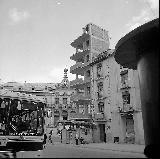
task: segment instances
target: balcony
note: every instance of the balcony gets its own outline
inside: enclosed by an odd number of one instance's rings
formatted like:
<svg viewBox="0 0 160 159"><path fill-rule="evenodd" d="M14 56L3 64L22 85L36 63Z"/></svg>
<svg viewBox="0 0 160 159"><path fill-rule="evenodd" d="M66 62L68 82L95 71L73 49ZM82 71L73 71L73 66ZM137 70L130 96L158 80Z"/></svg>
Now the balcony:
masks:
<svg viewBox="0 0 160 159"><path fill-rule="evenodd" d="M96 81L103 79L104 79L103 73L98 73L97 76Z"/></svg>
<svg viewBox="0 0 160 159"><path fill-rule="evenodd" d="M75 48L83 49L83 42L87 39L88 39L90 35L88 33L84 33L75 40L71 43L71 46Z"/></svg>
<svg viewBox="0 0 160 159"><path fill-rule="evenodd" d="M94 119L97 121L101 121L104 120L102 121L106 120L104 115L105 114L101 112L99 113L95 113L94 115Z"/></svg>
<svg viewBox="0 0 160 159"><path fill-rule="evenodd" d="M89 77L85 77L84 82L85 83L90 83L91 82L91 78Z"/></svg>
<svg viewBox="0 0 160 159"><path fill-rule="evenodd" d="M89 61L85 63L79 62L78 62L74 65L70 67L70 73L74 74L78 74L79 75L84 76L84 68L89 67L91 66L89 66L90 62L91 61Z"/></svg>
<svg viewBox="0 0 160 159"><path fill-rule="evenodd" d="M70 81L70 87L73 88L84 89L84 88L88 82L89 84L90 82L90 78L86 78L84 81L82 78L80 78Z"/></svg>
<svg viewBox="0 0 160 159"><path fill-rule="evenodd" d="M68 108L67 104L62 104L62 110L67 110Z"/></svg>
<svg viewBox="0 0 160 159"><path fill-rule="evenodd" d="M91 93L87 93L85 96L86 98L91 99Z"/></svg>
<svg viewBox="0 0 160 159"><path fill-rule="evenodd" d="M84 66L84 63L80 62L77 62L76 64L70 67L70 73L74 74L78 74L77 73L82 76L84 76L84 68L83 70Z"/></svg>
<svg viewBox="0 0 160 159"><path fill-rule="evenodd" d="M91 114L86 113L88 114L76 113L72 113L71 115L70 113L70 117L71 121L73 119L91 119Z"/></svg>
<svg viewBox="0 0 160 159"><path fill-rule="evenodd" d="M103 99L103 92L101 91L102 92L97 92L97 95L98 99Z"/></svg>
<svg viewBox="0 0 160 159"><path fill-rule="evenodd" d="M85 96L82 94L78 94L76 95L75 95L71 97L71 101L74 101L72 102L84 105L86 103L87 104L91 102L91 98L89 96Z"/></svg>
<svg viewBox="0 0 160 159"><path fill-rule="evenodd" d="M122 116L129 115L133 115L133 110L134 112L133 106L129 104L124 104L122 108L119 107L118 110L119 108L119 112Z"/></svg>
<svg viewBox="0 0 160 159"><path fill-rule="evenodd" d="M124 89L131 88L131 87L128 82L128 81L123 82L125 83L121 83L120 89Z"/></svg>
<svg viewBox="0 0 160 159"><path fill-rule="evenodd" d="M89 49L85 49L87 50L78 51L70 57L70 59L76 61L81 62L79 61L83 62L84 61L84 57L89 51Z"/></svg>
<svg viewBox="0 0 160 159"><path fill-rule="evenodd" d="M70 81L70 87L72 88L76 88L83 89L84 87L84 80L81 78L80 78Z"/></svg>

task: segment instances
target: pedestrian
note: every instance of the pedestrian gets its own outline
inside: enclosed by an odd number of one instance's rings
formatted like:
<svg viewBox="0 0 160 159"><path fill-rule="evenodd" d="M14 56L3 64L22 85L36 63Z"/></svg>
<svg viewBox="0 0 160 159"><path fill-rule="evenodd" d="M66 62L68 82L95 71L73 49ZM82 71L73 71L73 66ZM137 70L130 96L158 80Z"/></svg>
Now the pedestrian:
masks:
<svg viewBox="0 0 160 159"><path fill-rule="evenodd" d="M104 133L104 141L106 144L106 133Z"/></svg>
<svg viewBox="0 0 160 159"><path fill-rule="evenodd" d="M46 145L47 136L45 132L44 137L43 144L45 149Z"/></svg>
<svg viewBox="0 0 160 159"><path fill-rule="evenodd" d="M78 144L78 140L79 138L77 132L75 137L76 143L77 146Z"/></svg>
<svg viewBox="0 0 160 159"><path fill-rule="evenodd" d="M52 137L52 129L49 134L49 143L53 144Z"/></svg>
<svg viewBox="0 0 160 159"><path fill-rule="evenodd" d="M81 135L80 139L79 139L81 144L84 144L84 140L82 136Z"/></svg>

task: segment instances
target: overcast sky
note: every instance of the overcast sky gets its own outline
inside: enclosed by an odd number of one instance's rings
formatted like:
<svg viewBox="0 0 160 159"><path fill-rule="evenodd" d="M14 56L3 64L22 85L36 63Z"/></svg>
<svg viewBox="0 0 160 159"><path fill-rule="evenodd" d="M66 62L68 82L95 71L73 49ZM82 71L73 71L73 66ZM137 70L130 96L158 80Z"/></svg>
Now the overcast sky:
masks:
<svg viewBox="0 0 160 159"><path fill-rule="evenodd" d="M159 0L0 0L0 77L3 82L15 81L20 82L51 82L56 83L61 81L63 77L63 71L65 67L69 69L75 62L69 58L75 53L75 49L70 45L76 38L82 34L82 28L87 24L91 22L109 31L109 36L111 37L110 48L113 49L120 38L133 29L144 23L156 18L159 17ZM75 75L70 74L68 70L69 81L75 79Z"/></svg>

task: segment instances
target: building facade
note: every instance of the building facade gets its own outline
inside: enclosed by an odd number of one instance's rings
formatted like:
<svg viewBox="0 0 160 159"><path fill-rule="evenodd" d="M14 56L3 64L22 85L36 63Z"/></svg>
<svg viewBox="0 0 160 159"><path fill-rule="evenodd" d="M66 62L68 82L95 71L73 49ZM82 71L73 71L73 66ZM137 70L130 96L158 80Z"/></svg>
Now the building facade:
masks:
<svg viewBox="0 0 160 159"><path fill-rule="evenodd" d="M71 101L71 97L75 94L75 90L71 88L70 87L70 83L68 79L67 74L68 69L64 69L64 77L60 84L58 84L57 88L56 86L56 91L55 91L53 103L54 103L54 109L53 113L54 119L54 126L56 125L57 121L62 120L68 120L70 117L70 113L71 115L74 110L74 106L73 108Z"/></svg>
<svg viewBox="0 0 160 159"><path fill-rule="evenodd" d="M84 120L88 120L88 121L92 120L92 119L94 112L94 104L92 103L91 96L93 93L91 87L91 68L90 64L95 56L109 48L109 40L108 31L107 31L100 27L94 24L90 23L83 28L83 33L76 39L70 45L76 49L76 53L71 56L70 59L75 61L77 63L76 64L70 67L70 73L74 74L76 75L76 79L70 82L70 87L74 88L76 91L76 95L72 97L72 101L74 106L75 106L77 111L71 119ZM88 131L90 132L88 136L92 139L88 142L93 142L93 130ZM81 78L78 77L81 76Z"/></svg>
<svg viewBox="0 0 160 159"><path fill-rule="evenodd" d="M144 137L142 115L141 108L140 91L139 87L138 74L137 70L128 69L124 68L117 63L114 58L114 50L108 50L103 52L96 57L91 64L92 70L91 74L92 78L92 84L91 82L92 88L92 99L94 106L94 120L97 124L97 128L94 134L94 142L105 142L103 141L110 142L131 143L144 144Z"/></svg>
<svg viewBox="0 0 160 159"><path fill-rule="evenodd" d="M6 89L11 90L15 92L19 92L23 93L32 94L38 96L38 97L43 99L46 101L45 114L46 114L45 121L45 125L48 127L52 127L56 126L56 122L59 120L66 120L68 119L70 114L69 112L73 110L71 105L71 101L70 99L72 95L73 95L75 91L74 89L70 89L70 83L67 76L67 69L64 69L64 76L61 82L62 83L28 83L8 82L1 85L2 89Z"/></svg>
<svg viewBox="0 0 160 159"><path fill-rule="evenodd" d="M80 36L75 40L70 45L76 49L76 53L71 56L70 59L75 61L77 63L76 64L70 67L70 71L72 74L76 74L76 79L70 82L70 86L76 90L76 96L73 102L74 102L76 106L80 113L82 111L84 115L90 114L88 115L93 114L94 109L93 106L94 106L91 101L91 93L92 95L91 88L91 69L90 64L92 61L93 57L97 55L101 52L107 50L109 47L109 42L108 31L105 30L94 24L90 23L83 28L83 32L81 36ZM79 78L80 75L83 78Z"/></svg>

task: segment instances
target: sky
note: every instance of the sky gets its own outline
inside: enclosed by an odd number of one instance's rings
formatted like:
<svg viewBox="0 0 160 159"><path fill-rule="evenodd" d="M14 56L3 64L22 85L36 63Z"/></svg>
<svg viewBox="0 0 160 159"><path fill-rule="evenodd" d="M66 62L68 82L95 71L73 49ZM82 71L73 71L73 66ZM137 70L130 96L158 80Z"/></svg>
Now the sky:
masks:
<svg viewBox="0 0 160 159"><path fill-rule="evenodd" d="M25 81L29 83L58 83L62 81L64 73L64 68L70 69L70 67L76 63L69 58L77 51L70 44L83 33L82 28L89 23L93 23L101 27L109 32L110 40L110 49L114 49L118 41L127 33L139 26L149 21L159 17L159 0L0 0L0 78L2 83L9 82L19 82L24 83ZM77 77L68 71L68 78L70 81L75 79Z"/></svg>

